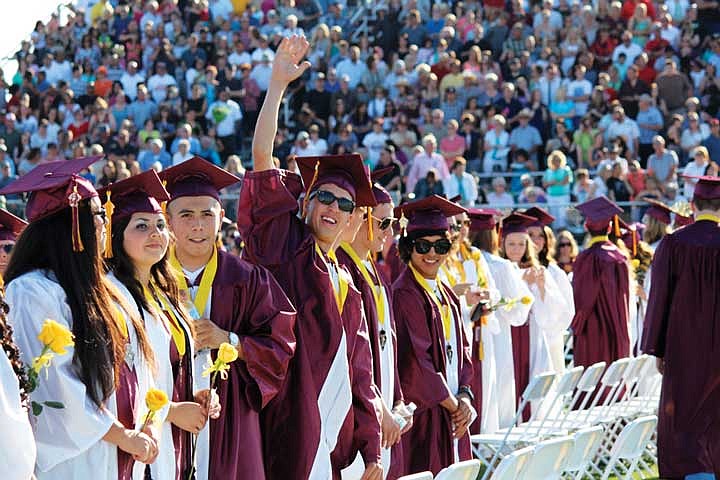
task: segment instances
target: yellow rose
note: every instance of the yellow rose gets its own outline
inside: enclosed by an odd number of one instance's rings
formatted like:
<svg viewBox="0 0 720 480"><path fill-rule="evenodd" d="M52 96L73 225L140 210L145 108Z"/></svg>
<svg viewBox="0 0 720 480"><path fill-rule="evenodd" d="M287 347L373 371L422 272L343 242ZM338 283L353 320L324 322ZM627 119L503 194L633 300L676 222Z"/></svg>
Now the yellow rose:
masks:
<svg viewBox="0 0 720 480"><path fill-rule="evenodd" d="M167 395L164 391L156 389L151 389L147 392L145 400L146 405L150 412L156 412L163 408L167 404L169 400Z"/></svg>
<svg viewBox="0 0 720 480"><path fill-rule="evenodd" d="M41 370L45 367L49 365L54 355L48 352L33 359L32 368L35 372L39 374Z"/></svg>
<svg viewBox="0 0 720 480"><path fill-rule="evenodd" d="M53 320L47 319L44 324L37 338L47 347L55 353L58 354L67 354L66 347L74 346L73 336L69 329L61 324Z"/></svg>
<svg viewBox="0 0 720 480"><path fill-rule="evenodd" d="M640 265L640 261L637 259L632 259L631 263L633 268L633 269L637 269Z"/></svg>
<svg viewBox="0 0 720 480"><path fill-rule="evenodd" d="M524 305L528 305L532 303L532 298L528 296L523 296L520 300L520 302Z"/></svg>
<svg viewBox="0 0 720 480"><path fill-rule="evenodd" d="M238 358L238 353L236 348L228 343L222 343L219 348L217 356L217 360L225 364L228 364L234 361Z"/></svg>

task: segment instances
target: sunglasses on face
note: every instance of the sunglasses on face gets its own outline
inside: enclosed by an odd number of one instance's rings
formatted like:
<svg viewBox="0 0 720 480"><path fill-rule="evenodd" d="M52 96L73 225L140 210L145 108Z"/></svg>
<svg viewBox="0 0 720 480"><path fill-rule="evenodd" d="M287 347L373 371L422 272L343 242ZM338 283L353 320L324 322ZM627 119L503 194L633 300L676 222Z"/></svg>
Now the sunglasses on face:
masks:
<svg viewBox="0 0 720 480"><path fill-rule="evenodd" d="M430 252L430 250L434 248L436 253L439 255L444 255L448 253L452 245L449 239L440 239L434 242L429 241L424 239L418 239L413 242L414 250L419 254L426 254Z"/></svg>
<svg viewBox="0 0 720 480"><path fill-rule="evenodd" d="M378 223L378 228L382 231L387 230L392 224L395 219L394 217L388 217L381 219L374 216L371 216L373 220L377 221Z"/></svg>
<svg viewBox="0 0 720 480"><path fill-rule="evenodd" d="M352 213L355 208L355 202L347 198L343 197L338 197L331 192L324 190L317 190L310 194L310 200L316 198L322 204L330 206L333 202L337 202L338 208L342 211L348 213Z"/></svg>
<svg viewBox="0 0 720 480"><path fill-rule="evenodd" d="M12 251L14 247L14 244L5 244L0 247L4 253L9 255Z"/></svg>
<svg viewBox="0 0 720 480"><path fill-rule="evenodd" d="M558 246L560 248L569 247L572 245L569 243L559 243Z"/></svg>

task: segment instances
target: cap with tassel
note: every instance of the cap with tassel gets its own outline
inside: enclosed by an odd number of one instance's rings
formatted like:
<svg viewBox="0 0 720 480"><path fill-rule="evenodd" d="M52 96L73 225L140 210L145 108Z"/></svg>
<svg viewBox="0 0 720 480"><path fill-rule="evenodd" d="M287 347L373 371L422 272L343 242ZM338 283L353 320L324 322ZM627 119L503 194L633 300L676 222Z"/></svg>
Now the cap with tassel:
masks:
<svg viewBox="0 0 720 480"><path fill-rule="evenodd" d="M82 199L81 195L79 194L77 185L73 179L72 191L68 197L68 203L71 209L72 219L72 244L74 252L80 252L84 251L84 247L81 236L79 221L79 204Z"/></svg>
<svg viewBox="0 0 720 480"><path fill-rule="evenodd" d="M106 201L104 205L105 212L106 216L106 220L105 231L106 232L104 254L103 253L104 258L113 258L112 239L112 221L115 207L111 200L111 191L107 189L106 194Z"/></svg>

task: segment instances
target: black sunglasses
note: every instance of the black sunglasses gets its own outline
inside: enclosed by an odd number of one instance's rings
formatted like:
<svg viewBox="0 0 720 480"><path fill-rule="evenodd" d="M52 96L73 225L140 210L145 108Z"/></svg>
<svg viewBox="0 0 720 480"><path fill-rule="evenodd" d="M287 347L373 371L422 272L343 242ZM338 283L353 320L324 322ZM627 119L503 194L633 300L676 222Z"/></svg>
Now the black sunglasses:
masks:
<svg viewBox="0 0 720 480"><path fill-rule="evenodd" d="M6 244L1 246L2 250L7 254L10 254L12 251L14 247L14 244Z"/></svg>
<svg viewBox="0 0 720 480"><path fill-rule="evenodd" d="M417 253L422 254L427 254L433 247L438 255L444 255L448 253L452 245L451 241L443 238L433 242L423 239L418 239L413 242L414 248Z"/></svg>
<svg viewBox="0 0 720 480"><path fill-rule="evenodd" d="M560 248L566 247L570 247L572 245L569 243L559 243L558 246Z"/></svg>
<svg viewBox="0 0 720 480"><path fill-rule="evenodd" d="M371 218L379 223L379 227L378 228L382 231L387 230L392 224L395 219L394 217L388 217L381 219L374 216Z"/></svg>
<svg viewBox="0 0 720 480"><path fill-rule="evenodd" d="M337 201L338 207L341 211L349 213L353 212L355 208L355 202L350 199L342 197L337 197L331 192L324 190L317 190L309 195L310 200L316 198L321 203L325 205L331 205L332 203Z"/></svg>

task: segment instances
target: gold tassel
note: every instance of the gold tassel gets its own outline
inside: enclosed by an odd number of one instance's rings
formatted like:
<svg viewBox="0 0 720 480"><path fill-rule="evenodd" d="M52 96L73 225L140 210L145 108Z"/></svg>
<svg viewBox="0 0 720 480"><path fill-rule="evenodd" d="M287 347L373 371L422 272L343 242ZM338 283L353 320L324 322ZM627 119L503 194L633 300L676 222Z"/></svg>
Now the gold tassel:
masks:
<svg viewBox="0 0 720 480"><path fill-rule="evenodd" d="M636 230L632 230L632 252L633 258L636 257L637 253L637 232Z"/></svg>
<svg viewBox="0 0 720 480"><path fill-rule="evenodd" d="M619 238L621 237L621 233L620 228L619 219L618 215L615 215L613 220L615 236Z"/></svg>
<svg viewBox="0 0 720 480"><path fill-rule="evenodd" d="M114 205L111 200L111 191L107 189L106 196L106 201L104 205L104 210L105 208L107 222L105 226L106 235L104 252L103 256L108 259L113 257L112 240L112 218L114 211Z"/></svg>
<svg viewBox="0 0 720 480"><path fill-rule="evenodd" d="M367 211L367 220L368 224L367 228L368 239L371 243L374 239L374 220L372 217L372 208L368 206Z"/></svg>
<svg viewBox="0 0 720 480"><path fill-rule="evenodd" d="M307 187L303 201L303 207L302 218L304 219L307 214L307 208L309 203L309 199L310 193L312 189L318 178L319 172L319 161L317 161L315 167L314 174L309 186Z"/></svg>
<svg viewBox="0 0 720 480"><path fill-rule="evenodd" d="M81 197L78 192L77 185L73 180L73 190L67 199L71 208L72 218L72 243L74 252L80 252L84 251L84 246L81 238L79 222L79 204Z"/></svg>
<svg viewBox="0 0 720 480"><path fill-rule="evenodd" d="M167 201L162 201L160 204L161 209L164 216L167 217ZM163 180L162 183L164 189L166 189L167 184L167 180Z"/></svg>

